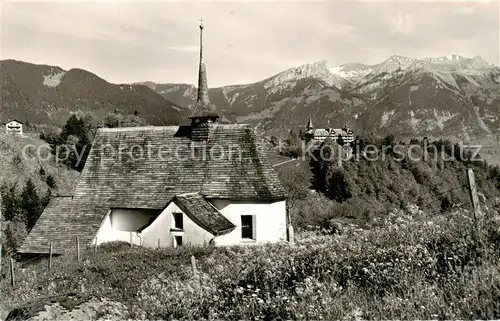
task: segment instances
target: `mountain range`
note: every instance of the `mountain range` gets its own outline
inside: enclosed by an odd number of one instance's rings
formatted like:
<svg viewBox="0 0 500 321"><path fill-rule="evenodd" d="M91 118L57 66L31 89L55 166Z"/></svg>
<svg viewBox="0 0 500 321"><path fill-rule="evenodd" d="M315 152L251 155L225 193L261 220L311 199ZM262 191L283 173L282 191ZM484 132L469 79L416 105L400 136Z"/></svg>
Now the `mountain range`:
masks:
<svg viewBox="0 0 500 321"><path fill-rule="evenodd" d="M0 120L4 121L14 118L23 122L60 127L65 123L71 113L85 112L90 113L99 118L103 118L106 114L117 112L124 114L132 114L136 111L151 124L158 125L179 123L182 118L182 108L164 98L146 86L136 84L132 85L126 84L118 85L110 83L90 72L80 69L71 69L67 71L55 66L39 65L13 60L2 60L0 64Z"/></svg>
<svg viewBox="0 0 500 321"><path fill-rule="evenodd" d="M210 97L221 113L222 120L241 123L249 123L271 135L283 135L289 131L303 128L310 117L316 128L349 126L359 133L396 133L406 135L454 136L466 138L499 134L500 124L500 67L486 62L480 57L468 58L455 55L445 57L417 59L393 55L379 64L371 65L352 63L337 65L324 61L320 61L292 68L263 80L250 84L226 86L210 89ZM64 115L79 110L84 110L100 114L118 109L122 113L131 113L136 110L148 121L153 124L182 123L187 121L187 116L196 99L196 87L189 84L181 84L144 82L124 85L111 84L91 73L80 69L72 69L67 72L57 67L35 65L6 59L0 63L2 104L1 117L28 118L32 121L60 124Z"/></svg>
<svg viewBox="0 0 500 321"><path fill-rule="evenodd" d="M252 123L270 133L281 133L293 128L303 128L310 117L317 128L350 126L358 132L369 133L391 132L410 135L461 136L465 138L498 133L500 126L500 68L485 61L480 57L468 58L455 55L445 57L420 59L397 56L392 56L377 65L354 63L335 65L323 60L289 69L261 81L251 84L219 87L211 89L210 96L223 114L232 121ZM191 107L196 99L196 87L185 84L158 84L146 82L148 86L166 98L180 105Z"/></svg>

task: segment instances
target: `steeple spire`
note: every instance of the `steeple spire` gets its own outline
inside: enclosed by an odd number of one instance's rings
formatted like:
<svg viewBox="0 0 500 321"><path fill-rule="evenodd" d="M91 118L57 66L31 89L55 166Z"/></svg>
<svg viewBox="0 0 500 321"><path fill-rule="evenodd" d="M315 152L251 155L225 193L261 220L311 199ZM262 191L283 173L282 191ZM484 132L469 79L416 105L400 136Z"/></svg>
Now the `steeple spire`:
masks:
<svg viewBox="0 0 500 321"><path fill-rule="evenodd" d="M310 117L307 125L307 130L311 130L314 129L311 118Z"/></svg>
<svg viewBox="0 0 500 321"><path fill-rule="evenodd" d="M207 77L205 65L203 58L203 31L204 27L203 23L203 19L200 19L200 58L199 65L198 88L198 94L196 103L190 116L188 117L194 122L202 122L215 121L219 116L214 105L210 101L209 97L207 81Z"/></svg>

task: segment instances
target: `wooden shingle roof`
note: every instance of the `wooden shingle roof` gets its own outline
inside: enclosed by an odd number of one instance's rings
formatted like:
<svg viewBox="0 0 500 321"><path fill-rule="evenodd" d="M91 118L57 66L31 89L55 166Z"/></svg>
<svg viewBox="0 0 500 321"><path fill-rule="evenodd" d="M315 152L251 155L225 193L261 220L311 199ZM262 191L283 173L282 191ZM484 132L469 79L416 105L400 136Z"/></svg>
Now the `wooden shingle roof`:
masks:
<svg viewBox="0 0 500 321"><path fill-rule="evenodd" d="M87 245L91 243L98 230L102 220L110 209L90 203L76 202L70 197L54 197L50 201L43 213L36 223L18 252L23 253L40 254L49 253L49 246L52 241L53 251L54 254L62 254L69 250L75 251L76 247L76 237L78 237L80 244Z"/></svg>
<svg viewBox="0 0 500 321"><path fill-rule="evenodd" d="M285 199L285 192L276 173L270 164L265 153L258 148L253 131L249 127L242 125L212 124L204 128L193 128L189 126L147 127L104 129L98 131L74 196L85 201L115 207L143 208L160 209L176 195L193 192L198 192L206 198L267 201ZM206 144L202 138L207 138Z"/></svg>
<svg viewBox="0 0 500 321"><path fill-rule="evenodd" d="M232 231L236 226L219 212L216 208L201 195L198 193L188 193L184 194L178 195L172 201L199 226L215 236L226 234Z"/></svg>

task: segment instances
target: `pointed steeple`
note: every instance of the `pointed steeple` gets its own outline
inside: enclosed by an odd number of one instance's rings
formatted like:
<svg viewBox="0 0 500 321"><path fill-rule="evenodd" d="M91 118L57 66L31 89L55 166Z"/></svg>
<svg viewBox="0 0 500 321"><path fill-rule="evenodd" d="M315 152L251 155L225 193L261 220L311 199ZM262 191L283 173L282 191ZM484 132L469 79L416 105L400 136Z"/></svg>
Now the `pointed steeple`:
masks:
<svg viewBox="0 0 500 321"><path fill-rule="evenodd" d="M313 126L311 118L310 117L307 125L307 130L311 130L314 129L314 126Z"/></svg>
<svg viewBox="0 0 500 321"><path fill-rule="evenodd" d="M203 22L203 18L200 21L200 53L198 87L198 94L196 103L190 116L188 117L194 122L214 122L219 116L215 107L210 101L209 97L207 81L207 77L205 65L203 58L203 31L204 27Z"/></svg>

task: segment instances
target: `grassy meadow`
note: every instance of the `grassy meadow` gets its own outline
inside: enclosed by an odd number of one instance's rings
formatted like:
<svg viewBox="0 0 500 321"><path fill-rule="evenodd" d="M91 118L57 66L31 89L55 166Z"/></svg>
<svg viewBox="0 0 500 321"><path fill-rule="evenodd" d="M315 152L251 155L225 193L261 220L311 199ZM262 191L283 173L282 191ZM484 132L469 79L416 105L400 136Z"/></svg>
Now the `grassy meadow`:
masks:
<svg viewBox="0 0 500 321"><path fill-rule="evenodd" d="M5 318L7 311L26 303L32 308L39 298L70 293L87 298L101 298L122 304L121 317L137 319L271 320L276 318L304 320L357 319L491 319L500 318L500 221L497 209L485 208L486 216L479 243L474 233L474 222L470 212L463 207L445 214L429 216L414 207L389 213L380 226L366 229L346 225L341 234L332 234L324 230L319 230L299 233L296 244L292 245L286 243L243 247L183 247L176 249L149 250L142 248L130 248L127 244L115 243L104 245L94 253L92 249L83 252L81 262L70 256L55 258L52 273L48 273L46 260L17 269L17 286L12 288L7 277L0 282L2 297L0 305L0 318ZM197 258L198 274L193 273L190 262L191 254ZM112 318L103 311L101 318Z"/></svg>

